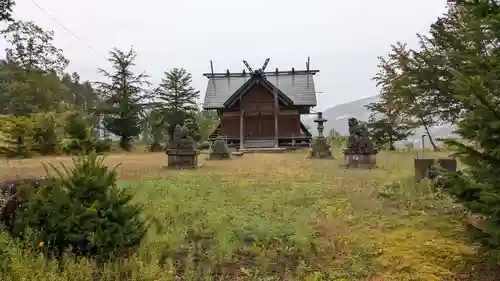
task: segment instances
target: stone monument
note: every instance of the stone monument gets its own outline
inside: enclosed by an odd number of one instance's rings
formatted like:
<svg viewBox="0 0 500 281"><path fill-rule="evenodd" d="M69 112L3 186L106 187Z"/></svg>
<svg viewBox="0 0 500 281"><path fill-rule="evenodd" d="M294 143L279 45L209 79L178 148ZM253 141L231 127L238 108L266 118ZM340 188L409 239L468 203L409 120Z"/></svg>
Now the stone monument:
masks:
<svg viewBox="0 0 500 281"><path fill-rule="evenodd" d="M324 117L323 119L322 112L317 112L317 118L313 121L319 125L317 125L318 135L314 141L310 157L312 158L329 159L333 159L331 148L323 134L324 126L323 124L328 121Z"/></svg>
<svg viewBox="0 0 500 281"><path fill-rule="evenodd" d="M344 157L345 163L347 167L352 167L371 168L376 165L376 155L378 152L369 136L367 128L362 124L355 118L349 118L348 121L349 131L349 135L347 143L347 148L344 149Z"/></svg>
<svg viewBox="0 0 500 281"><path fill-rule="evenodd" d="M223 138L222 136L218 136L211 147L209 154L209 160L219 160L230 159L231 157L231 152L230 152L226 142Z"/></svg>
<svg viewBox="0 0 500 281"><path fill-rule="evenodd" d="M435 166L439 166L439 167L452 173L457 173L457 160L452 158L440 158L436 159L432 158L414 158L414 176L415 182L419 182L424 179L435 180L438 175L438 170L437 172Z"/></svg>
<svg viewBox="0 0 500 281"><path fill-rule="evenodd" d="M184 126L178 124L175 128L172 140L170 141L166 151L168 157L168 161L167 168L181 169L198 168L198 161L197 161L199 152L196 149L196 144L194 140L190 137L188 128Z"/></svg>

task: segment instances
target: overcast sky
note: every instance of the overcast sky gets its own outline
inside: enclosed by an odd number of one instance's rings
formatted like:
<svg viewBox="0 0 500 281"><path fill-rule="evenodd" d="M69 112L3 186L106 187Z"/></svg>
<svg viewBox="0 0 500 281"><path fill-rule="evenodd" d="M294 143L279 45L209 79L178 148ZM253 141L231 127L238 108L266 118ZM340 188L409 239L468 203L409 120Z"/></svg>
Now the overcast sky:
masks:
<svg viewBox="0 0 500 281"><path fill-rule="evenodd" d="M193 76L194 86L199 89L203 98L207 79L201 74L210 71L209 61L213 59L215 72L240 71L244 68L242 60L247 60L254 69L260 67L267 57L271 58L268 69L304 69L307 56L311 56L311 68L320 70L315 79L318 96L318 109L322 110L335 105L377 94L377 89L371 79L377 71L377 56L385 55L396 41L403 41L415 46L415 34L426 32L433 21L445 11L445 0L341 0L256 0L246 1L224 0L184 0L180 1L152 0L133 1L128 0L16 0L15 19L32 20L44 29L55 31L55 43L70 61L69 71L77 71L84 79L99 80L95 69L109 65L104 58L113 47L127 49L132 46L138 52L137 71L146 70L154 83L159 81L164 71L176 67L186 68ZM50 14L85 42L81 42L52 19ZM6 47L6 42L1 40L0 47ZM46 12L37 7L33 1L39 4ZM93 51L87 44L98 52Z"/></svg>

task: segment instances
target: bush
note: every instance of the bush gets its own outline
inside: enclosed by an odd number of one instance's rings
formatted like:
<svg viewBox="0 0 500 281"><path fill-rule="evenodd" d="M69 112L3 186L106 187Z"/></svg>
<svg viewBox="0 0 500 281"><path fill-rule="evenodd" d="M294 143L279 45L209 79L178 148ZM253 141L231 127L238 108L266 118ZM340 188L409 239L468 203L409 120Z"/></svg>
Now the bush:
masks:
<svg viewBox="0 0 500 281"><path fill-rule="evenodd" d="M113 143L111 139L95 139L95 141L94 145L96 153L105 153L111 151Z"/></svg>
<svg viewBox="0 0 500 281"><path fill-rule="evenodd" d="M0 116L0 122L2 125L0 129L0 154L10 157L31 157L33 154L34 141L33 143L33 126L31 117L4 116Z"/></svg>
<svg viewBox="0 0 500 281"><path fill-rule="evenodd" d="M59 144L60 149L63 153L73 155L82 153L95 152L99 154L107 152L111 150L113 142L109 139L102 140L89 136L88 138L83 140L75 139L63 139Z"/></svg>
<svg viewBox="0 0 500 281"><path fill-rule="evenodd" d="M59 132L57 116L54 112L49 112L47 113L41 113L32 115L33 125L33 138L35 145L34 150L43 155L57 154L58 134Z"/></svg>
<svg viewBox="0 0 500 281"><path fill-rule="evenodd" d="M45 251L49 256L59 258L65 251L70 250L77 256L84 256L95 257L100 261L128 254L138 245L146 232L145 221L140 218L141 212L141 207L130 203L132 196L116 187L116 171L103 165L103 158L94 153L73 158L74 168L68 169L62 165L63 171L51 165L55 175L48 173L48 181L26 200L19 212L12 235L27 241L33 235L38 238L31 242L37 244L43 242Z"/></svg>

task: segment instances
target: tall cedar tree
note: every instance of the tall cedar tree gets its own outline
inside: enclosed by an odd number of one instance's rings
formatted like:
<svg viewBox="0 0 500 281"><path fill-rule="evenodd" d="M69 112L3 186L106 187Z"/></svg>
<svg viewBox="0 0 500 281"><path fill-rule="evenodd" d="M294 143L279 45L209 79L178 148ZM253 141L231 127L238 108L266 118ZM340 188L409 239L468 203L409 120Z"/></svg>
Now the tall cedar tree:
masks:
<svg viewBox="0 0 500 281"><path fill-rule="evenodd" d="M500 176L500 113L500 48L497 44L489 46L488 55L473 53L462 53L463 57L467 56L468 64L476 69L476 76L470 76L468 71L460 68L454 70L455 79L452 85L456 97L468 109L459 122L457 132L464 141L448 140L447 144L455 148L455 155L460 157L465 166L462 174L450 174L444 185L445 190L449 191L459 202L464 204L471 212L486 215L485 228L478 232L478 238L484 246L490 248L497 261L500 261ZM475 12L475 21L500 39L500 8L497 1L479 1L473 6L465 5Z"/></svg>
<svg viewBox="0 0 500 281"><path fill-rule="evenodd" d="M415 124L404 110L404 105L396 99L394 99L394 95L397 94L396 90L392 82L398 78L398 74L395 68L395 61L387 60L383 58L379 58L380 62L379 66L380 72L373 78L377 83L377 85L380 89L380 101L368 104L364 107L372 111L367 126L377 147L381 148L387 144L390 150L395 150L394 142L406 139L411 134Z"/></svg>
<svg viewBox="0 0 500 281"><path fill-rule="evenodd" d="M112 64L113 72L109 72L103 69L99 69L99 73L109 80L109 82L97 82L98 89L104 101L102 111L104 114L104 125L107 130L120 137L120 147L128 152L131 148L133 138L138 136L141 132L140 119L142 108L141 101L147 98L145 87L151 84L146 80L148 77L144 72L140 74L136 74L131 70L135 66L136 52L131 48L127 53L115 48L110 53L110 58L107 60Z"/></svg>
<svg viewBox="0 0 500 281"><path fill-rule="evenodd" d="M161 102L161 108L164 118L164 124L168 126L169 135L172 135L177 124L186 125L190 130L192 135L195 139L199 139L198 128L196 120L198 112L196 101L199 96L199 92L192 85L192 75L182 68L175 68L170 71L164 73L165 75L155 93L156 98Z"/></svg>

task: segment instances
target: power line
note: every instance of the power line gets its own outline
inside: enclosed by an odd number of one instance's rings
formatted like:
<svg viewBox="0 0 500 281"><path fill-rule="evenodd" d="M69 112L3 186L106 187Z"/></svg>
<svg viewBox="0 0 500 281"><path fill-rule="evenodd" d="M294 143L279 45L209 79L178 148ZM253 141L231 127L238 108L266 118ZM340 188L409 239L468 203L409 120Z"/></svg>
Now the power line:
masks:
<svg viewBox="0 0 500 281"><path fill-rule="evenodd" d="M90 49L95 53L100 56L106 60L108 59L104 56L89 44L87 43L72 31L55 18L55 17L46 11L43 7L33 0L30 1L39 8L39 9L50 17L58 24L63 28L69 33Z"/></svg>

